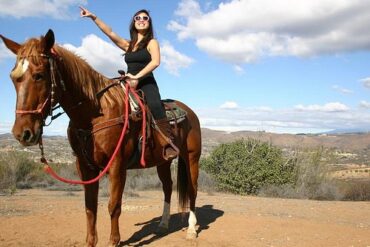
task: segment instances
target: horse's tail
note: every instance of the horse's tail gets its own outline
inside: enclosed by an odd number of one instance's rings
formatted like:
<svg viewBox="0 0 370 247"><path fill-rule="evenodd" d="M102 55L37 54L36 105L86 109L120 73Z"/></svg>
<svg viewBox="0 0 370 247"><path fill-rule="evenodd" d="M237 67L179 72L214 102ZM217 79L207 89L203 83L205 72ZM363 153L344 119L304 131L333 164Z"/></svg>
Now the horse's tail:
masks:
<svg viewBox="0 0 370 247"><path fill-rule="evenodd" d="M186 162L184 160L180 155L178 161L177 181L178 202L179 208L184 213L188 205L189 200L188 183L188 175Z"/></svg>

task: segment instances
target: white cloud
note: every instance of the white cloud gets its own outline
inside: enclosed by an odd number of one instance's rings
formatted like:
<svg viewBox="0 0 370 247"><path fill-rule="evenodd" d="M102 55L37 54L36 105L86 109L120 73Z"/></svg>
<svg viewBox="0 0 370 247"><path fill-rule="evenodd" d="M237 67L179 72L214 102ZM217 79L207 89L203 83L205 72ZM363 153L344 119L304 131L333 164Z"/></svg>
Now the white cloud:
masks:
<svg viewBox="0 0 370 247"><path fill-rule="evenodd" d="M265 131L279 133L315 133L338 129L367 129L370 124L370 111L367 109L358 109L343 111L327 111L320 109L305 111L293 108L287 109L273 109L269 107L252 107L244 108L240 107L232 111L218 108L194 109L200 119L202 127L227 131L249 130L254 131ZM269 109L268 111L263 109Z"/></svg>
<svg viewBox="0 0 370 247"><path fill-rule="evenodd" d="M181 16L186 18L190 16L195 16L200 17L202 14L200 6L198 2L194 0L184 0L180 2L178 8L175 12L176 15Z"/></svg>
<svg viewBox="0 0 370 247"><path fill-rule="evenodd" d="M237 103L233 101L227 101L221 105L220 108L223 109L237 109L239 107Z"/></svg>
<svg viewBox="0 0 370 247"><path fill-rule="evenodd" d="M116 70L120 69L127 70L127 66L122 55L124 52L111 43L106 41L93 34L91 34L83 38L81 45L82 46L76 47L70 44L64 44L63 46L85 59L93 68L107 76L113 77L118 75ZM164 69L170 73L175 75L179 75L179 71L190 66L194 61L193 59L177 51L168 41L164 41L161 47L161 58Z"/></svg>
<svg viewBox="0 0 370 247"><path fill-rule="evenodd" d="M180 69L189 67L194 61L193 59L183 54L176 50L175 49L168 41L164 41L161 46L161 59L165 69L171 74L175 75L179 75L179 71Z"/></svg>
<svg viewBox="0 0 370 247"><path fill-rule="evenodd" d="M169 22L168 29L176 32L179 40L194 39L198 48L215 57L234 64L249 63L266 56L309 56L323 54L329 54L357 50L370 50L370 35L363 23L370 23L370 15L368 11L370 5L370 1L352 0L315 0L307 1L285 0L234 0L221 2L217 8L207 12L203 11L200 5L200 1L190 0L182 0L179 4L176 13L180 18Z"/></svg>
<svg viewBox="0 0 370 247"><path fill-rule="evenodd" d="M368 109L370 109L370 102L368 102L364 100L363 99L360 103L360 107Z"/></svg>
<svg viewBox="0 0 370 247"><path fill-rule="evenodd" d="M342 87L337 85L332 86L333 89L338 92L342 94L352 94L353 92L353 91Z"/></svg>
<svg viewBox="0 0 370 247"><path fill-rule="evenodd" d="M369 88L370 90L370 77L365 78L361 79L360 78L360 82L362 82L364 87Z"/></svg>
<svg viewBox="0 0 370 247"><path fill-rule="evenodd" d="M122 69L126 70L126 65L124 62L123 51L110 43L105 41L93 34L91 34L83 38L81 46L77 47L70 44L64 44L63 46L68 49L74 52L83 58L96 70L107 76L112 77L117 76L118 74L117 70Z"/></svg>
<svg viewBox="0 0 370 247"><path fill-rule="evenodd" d="M77 11L78 11L77 7L80 5L85 5L87 2L87 0L57 0L59 1L51 0L0 0L0 17L10 16L15 18L36 17L45 17L57 19L69 19L76 15ZM71 8L75 8L72 11Z"/></svg>
<svg viewBox="0 0 370 247"><path fill-rule="evenodd" d="M274 110L270 107L266 106L259 106L261 107L249 108L252 110L263 112L271 112Z"/></svg>
<svg viewBox="0 0 370 247"><path fill-rule="evenodd" d="M296 105L294 108L299 111L304 111L323 112L344 112L349 110L351 109L347 106L341 103L337 102L332 102L324 105L317 105L317 104L305 106L300 104L301 105Z"/></svg>
<svg viewBox="0 0 370 247"><path fill-rule="evenodd" d="M4 44L5 43L0 43L0 62L8 58L12 58L16 56L8 49L6 47Z"/></svg>

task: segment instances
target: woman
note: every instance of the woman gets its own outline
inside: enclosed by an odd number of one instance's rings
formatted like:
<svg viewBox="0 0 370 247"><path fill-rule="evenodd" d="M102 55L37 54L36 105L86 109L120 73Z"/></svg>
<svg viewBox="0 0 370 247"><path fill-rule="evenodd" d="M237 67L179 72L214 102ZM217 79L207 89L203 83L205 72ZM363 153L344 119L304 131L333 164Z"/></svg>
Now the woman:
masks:
<svg viewBox="0 0 370 247"><path fill-rule="evenodd" d="M171 130L161 99L156 81L152 72L160 65L160 50L158 40L154 39L152 22L148 10L139 10L133 17L130 26L130 40L125 39L116 34L110 27L94 14L85 8L81 7L81 17L89 18L94 21L97 26L120 48L125 52L125 61L127 64L127 72L126 77L131 87L142 90L144 93L147 103L156 123L162 132L167 136L167 141L163 138L159 138L161 144L164 148L163 155L166 160L173 159L178 155L178 151L173 144L173 136Z"/></svg>

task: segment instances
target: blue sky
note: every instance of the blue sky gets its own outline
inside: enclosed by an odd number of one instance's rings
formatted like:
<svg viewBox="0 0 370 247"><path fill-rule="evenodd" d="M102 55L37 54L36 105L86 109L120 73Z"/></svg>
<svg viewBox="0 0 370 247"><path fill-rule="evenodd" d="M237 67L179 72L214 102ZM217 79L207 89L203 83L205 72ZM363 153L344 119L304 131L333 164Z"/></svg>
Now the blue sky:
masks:
<svg viewBox="0 0 370 247"><path fill-rule="evenodd" d="M83 57L98 71L108 76L116 76L116 70L125 67L120 51L101 32L91 20L80 18L78 5L85 6L106 22L116 33L128 39L128 27L133 14L143 8L150 10L156 35L161 46L162 64L155 72L162 97L178 99L189 105L199 116L202 127L229 131L244 130L254 130L281 133L315 133L336 129L370 128L370 36L367 25L370 21L370 0L238 0L218 1L177 0L171 1L149 0L113 0L101 1L79 0L0 0L0 34L21 43L31 37L37 37L46 33L49 28L53 29L56 36L56 42ZM15 58L0 41L0 133L10 132L14 119L15 93L9 74L15 63ZM64 135L68 119L64 117L45 129L46 134L57 134Z"/></svg>

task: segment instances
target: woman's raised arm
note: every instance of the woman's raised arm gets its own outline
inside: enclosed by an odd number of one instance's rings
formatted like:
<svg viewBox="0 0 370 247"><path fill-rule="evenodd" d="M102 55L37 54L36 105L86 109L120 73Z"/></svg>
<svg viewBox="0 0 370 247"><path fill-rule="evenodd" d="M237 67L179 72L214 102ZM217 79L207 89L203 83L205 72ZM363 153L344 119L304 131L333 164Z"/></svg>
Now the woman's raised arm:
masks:
<svg viewBox="0 0 370 247"><path fill-rule="evenodd" d="M129 41L121 37L114 32L110 26L109 26L94 14L87 9L81 6L80 7L81 11L80 12L80 16L83 17L92 19L95 23L102 31L105 34L112 40L112 42L116 44L117 46L125 51L127 51L127 50L129 46Z"/></svg>

